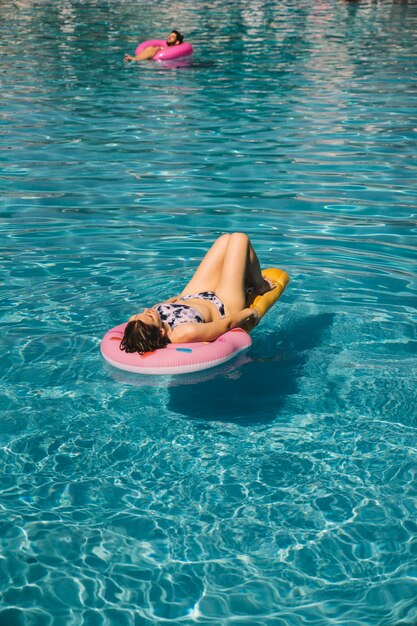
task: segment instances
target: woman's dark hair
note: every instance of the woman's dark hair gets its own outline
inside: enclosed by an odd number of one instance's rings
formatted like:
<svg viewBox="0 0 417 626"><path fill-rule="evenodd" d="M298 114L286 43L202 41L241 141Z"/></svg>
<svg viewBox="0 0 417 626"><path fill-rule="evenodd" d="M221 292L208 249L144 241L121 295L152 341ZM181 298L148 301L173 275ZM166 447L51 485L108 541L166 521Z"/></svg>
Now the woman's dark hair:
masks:
<svg viewBox="0 0 417 626"><path fill-rule="evenodd" d="M174 30L171 31L171 33L175 33L176 36L176 40L181 44L183 43L184 37L180 32L174 29Z"/></svg>
<svg viewBox="0 0 417 626"><path fill-rule="evenodd" d="M143 322L139 320L129 321L125 329L124 336L120 344L120 349L128 353L138 352L140 354L153 351L160 348L164 348L170 341L166 335L161 334L160 328Z"/></svg>

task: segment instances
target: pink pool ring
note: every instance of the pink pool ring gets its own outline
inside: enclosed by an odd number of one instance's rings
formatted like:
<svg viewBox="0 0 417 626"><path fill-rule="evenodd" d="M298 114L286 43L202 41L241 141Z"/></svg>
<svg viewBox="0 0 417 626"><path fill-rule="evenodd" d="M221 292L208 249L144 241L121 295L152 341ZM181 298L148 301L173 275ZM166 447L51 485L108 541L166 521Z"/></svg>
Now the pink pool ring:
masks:
<svg viewBox="0 0 417 626"><path fill-rule="evenodd" d="M141 43L136 49L135 54L139 54L144 48L151 46L163 46L163 49L159 51L154 55L153 60L160 61L172 60L192 55L193 51L193 46L189 43L184 43L172 46L167 46L165 40L149 40Z"/></svg>
<svg viewBox="0 0 417 626"><path fill-rule="evenodd" d="M251 345L252 341L248 333L239 328L232 329L211 342L200 342L177 344L170 343L164 348L142 354L136 353L127 353L120 349L120 343L123 337L126 322L109 330L103 338L100 348L102 355L106 361L116 368L131 372L142 374L172 375L195 372L211 368L224 363L233 358Z"/></svg>

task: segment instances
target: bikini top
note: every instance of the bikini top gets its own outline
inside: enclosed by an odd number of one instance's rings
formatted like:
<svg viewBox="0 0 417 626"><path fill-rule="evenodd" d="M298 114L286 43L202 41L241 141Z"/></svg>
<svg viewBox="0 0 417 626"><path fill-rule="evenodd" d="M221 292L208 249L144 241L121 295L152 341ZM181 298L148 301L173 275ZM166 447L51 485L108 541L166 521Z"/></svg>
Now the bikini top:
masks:
<svg viewBox="0 0 417 626"><path fill-rule="evenodd" d="M178 324L180 324L187 322L204 323L204 320L200 313L195 309L193 307L181 304L161 303L154 307L158 313L162 322L167 323L172 331Z"/></svg>

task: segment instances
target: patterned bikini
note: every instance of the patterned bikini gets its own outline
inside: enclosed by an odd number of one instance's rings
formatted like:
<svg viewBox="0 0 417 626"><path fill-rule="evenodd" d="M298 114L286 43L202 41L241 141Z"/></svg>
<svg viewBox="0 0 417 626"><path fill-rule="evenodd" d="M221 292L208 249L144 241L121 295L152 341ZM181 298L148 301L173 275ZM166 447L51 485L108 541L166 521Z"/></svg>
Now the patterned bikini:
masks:
<svg viewBox="0 0 417 626"><path fill-rule="evenodd" d="M188 305L173 303L161 303L154 307L158 313L162 322L166 323L172 331L177 325L187 322L200 323L205 323L205 321L199 311ZM181 297L177 300L200 299L210 301L215 305L219 312L221 318L225 318L225 310L223 302L216 296L214 292L201 292L201 293Z"/></svg>

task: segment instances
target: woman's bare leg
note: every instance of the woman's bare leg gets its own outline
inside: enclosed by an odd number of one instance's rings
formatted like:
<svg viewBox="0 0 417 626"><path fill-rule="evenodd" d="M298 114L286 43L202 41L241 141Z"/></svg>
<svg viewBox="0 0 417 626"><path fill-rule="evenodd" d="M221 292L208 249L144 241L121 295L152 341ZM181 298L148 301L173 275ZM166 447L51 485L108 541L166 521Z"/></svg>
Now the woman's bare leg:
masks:
<svg viewBox="0 0 417 626"><path fill-rule="evenodd" d="M271 285L264 279L257 255L250 241L249 242L249 253L246 271L246 287L252 289L255 295L261 295L272 289Z"/></svg>
<svg viewBox="0 0 417 626"><path fill-rule="evenodd" d="M243 233L233 233L229 238L224 258L220 279L215 289L216 293L222 299L230 313L241 310L246 307L246 287L252 287L255 294L263 294L272 288L262 276L261 269L257 255L247 235Z"/></svg>
<svg viewBox="0 0 417 626"><path fill-rule="evenodd" d="M227 234L221 236L215 241L210 249L206 254L195 272L192 278L180 294L182 295L190 295L205 291L215 291L221 277L225 254L231 235Z"/></svg>

